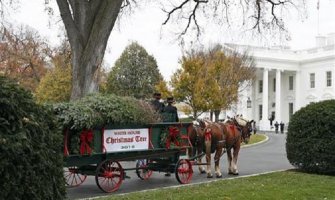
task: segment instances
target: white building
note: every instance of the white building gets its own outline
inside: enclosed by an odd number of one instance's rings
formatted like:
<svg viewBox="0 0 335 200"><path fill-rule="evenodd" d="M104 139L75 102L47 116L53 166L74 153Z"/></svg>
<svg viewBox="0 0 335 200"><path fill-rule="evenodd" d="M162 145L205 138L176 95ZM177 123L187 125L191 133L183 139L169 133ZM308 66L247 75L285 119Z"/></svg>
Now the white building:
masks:
<svg viewBox="0 0 335 200"><path fill-rule="evenodd" d="M256 123L260 130L270 130L270 125L269 116L274 115L274 122L281 122L288 123L291 115L296 111L305 106L311 102L316 102L329 99L335 99L334 75L335 71L335 33L326 35L325 37L319 35L316 39L316 48L294 51L286 47L269 48L255 47L227 44L227 45L241 48L248 49L250 54L255 57L257 71L255 80L251 87L244 91L237 105L236 114L242 114L248 118L256 120ZM247 99L250 99L251 108L247 106Z"/></svg>

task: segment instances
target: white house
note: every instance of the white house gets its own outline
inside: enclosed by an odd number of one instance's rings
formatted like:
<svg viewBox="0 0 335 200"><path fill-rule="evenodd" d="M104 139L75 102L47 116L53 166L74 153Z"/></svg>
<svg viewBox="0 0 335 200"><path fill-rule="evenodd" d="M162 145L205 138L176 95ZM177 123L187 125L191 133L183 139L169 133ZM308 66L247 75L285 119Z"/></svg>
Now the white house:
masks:
<svg viewBox="0 0 335 200"><path fill-rule="evenodd" d="M256 79L250 87L242 93L238 105L237 103L235 113L242 114L250 119L254 119L260 130L270 130L270 124L269 117L274 116L274 121L288 123L291 115L296 111L305 106L311 102L316 102L328 99L335 99L334 75L335 71L335 33L324 36L320 36L316 37L316 47L311 49L299 50L294 51L287 47L278 47L270 48L246 46L231 44L227 44L228 46L248 49L249 53L255 58L257 71L256 74ZM249 100L249 106L246 104Z"/></svg>

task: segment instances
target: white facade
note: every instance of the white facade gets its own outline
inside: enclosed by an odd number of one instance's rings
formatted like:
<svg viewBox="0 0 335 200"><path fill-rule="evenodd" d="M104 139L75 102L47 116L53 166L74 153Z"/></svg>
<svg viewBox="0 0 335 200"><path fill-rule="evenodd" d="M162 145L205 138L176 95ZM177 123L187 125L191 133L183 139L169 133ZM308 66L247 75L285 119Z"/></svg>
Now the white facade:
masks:
<svg viewBox="0 0 335 200"><path fill-rule="evenodd" d="M335 34L330 34L326 37L317 37L316 47L311 49L293 51L288 48L267 48L244 46L228 45L245 49L247 48L250 54L255 58L257 71L256 78L251 87L244 91L237 105L237 110L236 114L242 114L248 118L256 120L256 123L260 130L270 130L270 123L269 118L273 113L275 117L274 122L278 121L278 123L283 122L288 124L291 114L310 103L330 99L335 99L335 47L334 43L335 39ZM251 101L251 108L247 108L247 101L249 97Z"/></svg>

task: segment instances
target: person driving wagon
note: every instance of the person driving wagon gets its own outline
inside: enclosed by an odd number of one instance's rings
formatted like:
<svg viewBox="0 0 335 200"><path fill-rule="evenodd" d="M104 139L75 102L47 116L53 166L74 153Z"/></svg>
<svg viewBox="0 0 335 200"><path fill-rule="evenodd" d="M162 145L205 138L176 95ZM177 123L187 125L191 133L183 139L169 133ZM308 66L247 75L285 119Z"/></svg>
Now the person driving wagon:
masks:
<svg viewBox="0 0 335 200"><path fill-rule="evenodd" d="M167 100L168 105L165 108L164 106L164 110L163 112L167 114L168 114L169 119L165 119L165 121L174 122L179 122L179 119L177 109L176 107L172 105L175 102L173 97L168 97Z"/></svg>
<svg viewBox="0 0 335 200"><path fill-rule="evenodd" d="M163 103L159 100L161 100L161 93L157 92L155 92L153 96L154 98L151 102L151 103L153 106L156 112L161 113L164 111L164 103Z"/></svg>

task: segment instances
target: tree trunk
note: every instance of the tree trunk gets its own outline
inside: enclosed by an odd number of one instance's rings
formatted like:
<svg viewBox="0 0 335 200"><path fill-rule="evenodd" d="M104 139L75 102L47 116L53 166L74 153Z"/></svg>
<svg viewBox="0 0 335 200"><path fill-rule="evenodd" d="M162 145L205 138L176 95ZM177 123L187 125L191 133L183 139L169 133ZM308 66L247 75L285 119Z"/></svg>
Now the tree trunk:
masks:
<svg viewBox="0 0 335 200"><path fill-rule="evenodd" d="M81 57L74 57L73 55L72 62L72 86L71 99L78 99L86 95L86 94L93 93L97 91L98 91L98 77L96 76L95 75L99 66L101 62L97 60L95 63L91 61L85 62L84 62L79 58ZM78 50L77 49L78 53L76 54L78 54L82 53ZM94 71L91 74L90 71Z"/></svg>
<svg viewBox="0 0 335 200"><path fill-rule="evenodd" d="M219 121L219 117L221 110L215 110L214 112L215 118L215 122L218 122Z"/></svg>
<svg viewBox="0 0 335 200"><path fill-rule="evenodd" d="M57 0L57 2L67 33L71 47L72 53L72 87L71 100L78 99L90 93L98 92L98 70L102 62L109 36L114 26L116 20L120 11L123 0L96 0L92 1L74 0Z"/></svg>
<svg viewBox="0 0 335 200"><path fill-rule="evenodd" d="M195 110L193 110L193 116L194 120L197 119L198 115L198 112Z"/></svg>
<svg viewBox="0 0 335 200"><path fill-rule="evenodd" d="M213 121L213 111L211 109L210 114L210 121Z"/></svg>

